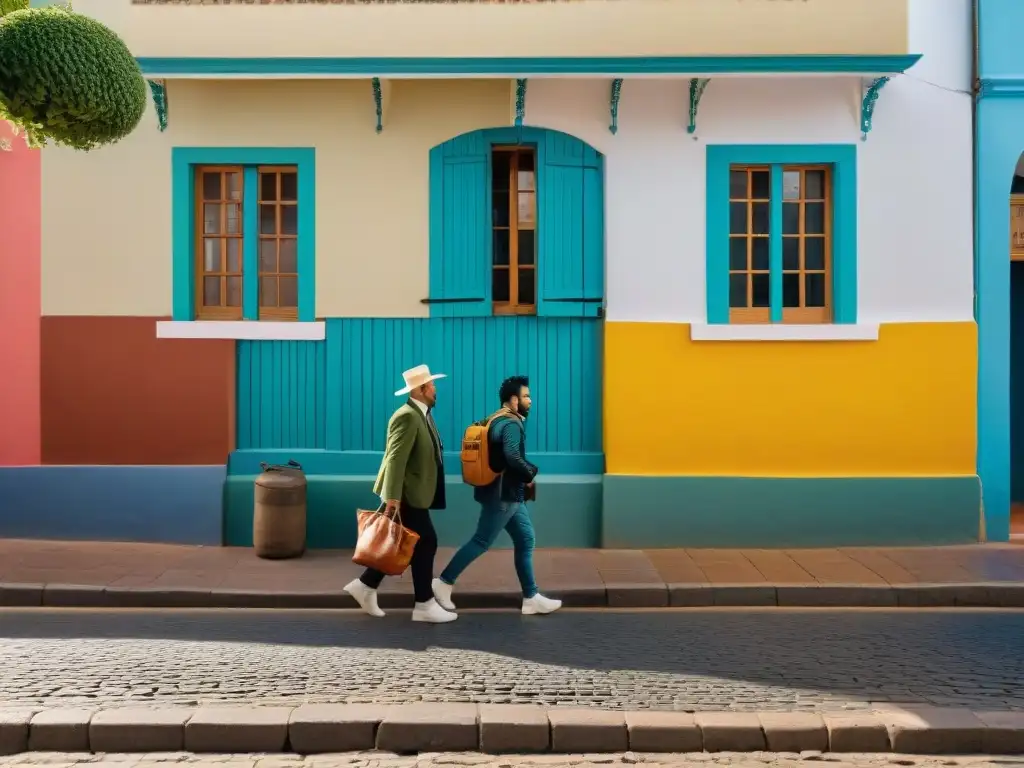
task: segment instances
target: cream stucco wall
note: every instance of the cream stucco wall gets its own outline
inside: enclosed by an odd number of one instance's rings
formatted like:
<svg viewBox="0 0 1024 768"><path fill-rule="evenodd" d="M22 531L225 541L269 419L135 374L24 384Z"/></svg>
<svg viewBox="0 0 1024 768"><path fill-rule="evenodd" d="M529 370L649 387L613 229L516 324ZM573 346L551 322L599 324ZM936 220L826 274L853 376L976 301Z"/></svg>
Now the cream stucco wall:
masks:
<svg viewBox="0 0 1024 768"><path fill-rule="evenodd" d="M857 145L859 318L865 322L970 320L973 316L971 117L969 86L969 0L915 0L911 39L933 64L897 77L881 92L870 138L860 141L859 114L863 83L857 77L713 78L701 102L696 137L686 133L688 83L683 79L627 79L623 87L617 136L608 132L610 79L531 79L525 122L577 135L606 155L607 315L609 319L698 323L705 320L705 152L710 143L847 143ZM314 146L317 151L317 316L425 316L429 285L428 156L431 147L462 132L511 122L511 80L394 81L381 134L377 134L370 84L364 81L171 81L169 131L158 133L152 113L134 134L116 146L87 154L48 148L43 155L43 310L45 314L168 315L171 308L171 147L176 146Z"/></svg>
<svg viewBox="0 0 1024 768"><path fill-rule="evenodd" d="M75 0L75 10L95 16L119 32L138 57L437 57L664 56L770 54L907 54L907 0L582 0L560 3L423 3L191 4L132 4L130 0Z"/></svg>
<svg viewBox="0 0 1024 768"><path fill-rule="evenodd" d="M510 82L502 80L400 81L392 85L383 132L377 135L370 81L173 81L169 88L169 129L158 133L153 113L147 114L138 130L119 144L86 154L51 147L43 151L43 313L50 315L169 315L171 311L171 148L175 146L313 146L317 152L317 316L425 316L428 278L428 154L431 147L451 137L479 127L510 124Z"/></svg>

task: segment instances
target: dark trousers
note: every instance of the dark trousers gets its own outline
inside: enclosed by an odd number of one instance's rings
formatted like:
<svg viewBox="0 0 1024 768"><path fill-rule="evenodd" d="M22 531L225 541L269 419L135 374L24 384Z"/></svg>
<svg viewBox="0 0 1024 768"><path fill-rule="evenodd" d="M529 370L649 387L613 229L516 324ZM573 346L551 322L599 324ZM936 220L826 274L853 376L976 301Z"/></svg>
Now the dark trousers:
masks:
<svg viewBox="0 0 1024 768"><path fill-rule="evenodd" d="M434 561L437 548L437 537L431 519L429 510L411 507L404 500L401 504L401 521L404 526L420 536L412 555L410 566L416 603L423 603L434 599L432 588ZM364 585L377 590L385 577L384 574L376 570L367 568L359 579Z"/></svg>

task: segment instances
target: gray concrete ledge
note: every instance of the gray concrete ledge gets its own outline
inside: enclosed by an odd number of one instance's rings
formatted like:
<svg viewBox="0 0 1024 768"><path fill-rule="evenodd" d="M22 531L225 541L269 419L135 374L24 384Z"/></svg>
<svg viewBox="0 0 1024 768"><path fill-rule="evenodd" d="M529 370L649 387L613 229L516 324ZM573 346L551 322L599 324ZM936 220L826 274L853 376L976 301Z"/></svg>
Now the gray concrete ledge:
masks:
<svg viewBox="0 0 1024 768"><path fill-rule="evenodd" d="M402 754L448 751L516 753L721 752L889 752L911 754L1024 754L1024 712L984 711L907 706L852 713L629 712L584 708L418 703L406 705L304 705L296 707L222 706L103 709L72 708L35 711L0 704L0 754L40 751L118 753L184 750L197 753L289 753L310 754L378 750Z"/></svg>
<svg viewBox="0 0 1024 768"><path fill-rule="evenodd" d="M732 607L961 607L1024 608L1024 582L884 585L843 584L725 584L652 582L648 583L611 583L598 587L551 590L551 596L563 598L567 607L585 608ZM356 603L342 591L304 592L187 588L117 587L59 584L0 584L0 607L194 608L355 609ZM518 609L522 597L512 592L468 590L457 594L460 608ZM379 604L386 609L412 609L411 594L382 591Z"/></svg>

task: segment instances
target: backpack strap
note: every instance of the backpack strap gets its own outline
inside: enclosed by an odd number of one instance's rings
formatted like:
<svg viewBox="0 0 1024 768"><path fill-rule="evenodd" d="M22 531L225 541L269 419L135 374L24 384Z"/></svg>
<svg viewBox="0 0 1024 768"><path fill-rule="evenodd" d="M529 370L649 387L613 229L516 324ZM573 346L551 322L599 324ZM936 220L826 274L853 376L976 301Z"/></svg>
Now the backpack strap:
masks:
<svg viewBox="0 0 1024 768"><path fill-rule="evenodd" d="M503 407L489 416L489 417L477 423L485 427L489 430L492 423L498 418L502 416L509 415L509 416L513 415L509 409Z"/></svg>

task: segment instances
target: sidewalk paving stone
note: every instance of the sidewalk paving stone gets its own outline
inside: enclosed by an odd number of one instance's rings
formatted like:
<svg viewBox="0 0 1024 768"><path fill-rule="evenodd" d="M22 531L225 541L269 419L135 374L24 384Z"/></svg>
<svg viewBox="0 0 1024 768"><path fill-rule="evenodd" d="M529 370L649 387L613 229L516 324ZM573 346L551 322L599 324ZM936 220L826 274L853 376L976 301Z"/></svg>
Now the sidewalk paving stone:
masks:
<svg viewBox="0 0 1024 768"><path fill-rule="evenodd" d="M766 749L765 737L759 717L756 713L731 712L703 712L695 714L695 719L702 732L704 749L709 752L722 752L729 751L742 752L761 751Z"/></svg>
<svg viewBox="0 0 1024 768"><path fill-rule="evenodd" d="M374 704L305 704L292 711L289 721L289 740L291 748L300 754L337 753L371 750L375 748L377 729L387 712L387 706Z"/></svg>
<svg viewBox="0 0 1024 768"><path fill-rule="evenodd" d="M482 751L493 754L512 753L521 754L547 751L551 745L550 726L547 713L542 707L526 705L485 705L479 706L480 747Z"/></svg>
<svg viewBox="0 0 1024 768"><path fill-rule="evenodd" d="M112 748L125 755L157 751L165 761L178 762L185 753L253 755L264 768L286 768L310 754L336 758L372 753L380 759L379 768L404 765L402 755L419 755L419 760L432 763L439 751L466 755L444 761L452 765L498 764L482 755L537 755L534 763L559 762L553 754L544 759L539 753L552 752L591 764L617 760L601 756L628 753L621 762L650 762L653 755L685 753L743 753L816 756L826 752L850 754L887 753L926 755L1021 755L1024 732L1024 713L940 708L890 708L871 717L805 713L662 712L486 705L427 705L415 703L386 708L321 705L292 708L248 706L145 711L134 708L103 711L58 709L37 713L31 719L0 710L0 744L7 755L30 751L56 755L35 760L41 763L67 763L54 753L105 754Z"/></svg>
<svg viewBox="0 0 1024 768"><path fill-rule="evenodd" d="M637 752L701 752L703 748L702 734L692 714L681 712L642 711L625 713L630 749Z"/></svg>
<svg viewBox="0 0 1024 768"><path fill-rule="evenodd" d="M979 718L970 711L923 707L883 709L878 713L888 728L892 751L909 754L976 754L982 752L985 726Z"/></svg>
<svg viewBox="0 0 1024 768"><path fill-rule="evenodd" d="M172 752L184 750L184 726L193 713L192 709L183 707L159 708L128 707L97 711L89 722L89 747L96 752L112 753L121 752Z"/></svg>
<svg viewBox="0 0 1024 768"><path fill-rule="evenodd" d="M282 752L287 744L289 721L292 709L284 707L211 706L198 708L184 726L184 743L186 751L207 753Z"/></svg>
<svg viewBox="0 0 1024 768"><path fill-rule="evenodd" d="M1024 712L1018 711L979 711L974 713L984 726L982 751L994 754L1024 754Z"/></svg>
<svg viewBox="0 0 1024 768"><path fill-rule="evenodd" d="M585 753L622 752L628 749L628 733L624 714L620 712L595 709L558 708L549 710L548 715L551 727L552 750L559 753Z"/></svg>
<svg viewBox="0 0 1024 768"><path fill-rule="evenodd" d="M0 755L14 754L26 751L28 747L29 724L35 712L30 709L0 709Z"/></svg>
<svg viewBox="0 0 1024 768"><path fill-rule="evenodd" d="M1024 607L1024 547L1012 543L922 548L851 548L776 550L669 549L659 550L536 550L535 570L542 589L576 607L820 606L911 607L971 606ZM298 560L262 561L249 549L107 542L72 542L4 539L0 541L0 606L187 607L235 607L354 608L354 603L341 587L360 572L348 551L311 550ZM458 606L466 608L517 608L521 598L508 550L492 550L464 575L455 594ZM384 609L410 606L410 574L385 580L379 599ZM442 564L453 552L443 548L436 559Z"/></svg>
<svg viewBox="0 0 1024 768"><path fill-rule="evenodd" d="M759 716L768 751L798 753L808 751L822 752L828 749L828 731L822 718L818 714L798 712L774 712L759 714Z"/></svg>
<svg viewBox="0 0 1024 768"><path fill-rule="evenodd" d="M35 714L30 721L28 746L31 751L89 752L89 724L95 710L82 708L57 708L41 711Z"/></svg>
<svg viewBox="0 0 1024 768"><path fill-rule="evenodd" d="M466 704L450 704L442 706L430 704L414 704L406 706L396 706L389 708L377 730L377 749L401 754L422 751L471 751L477 749L479 742L478 709L476 705Z"/></svg>
<svg viewBox="0 0 1024 768"><path fill-rule="evenodd" d="M822 716L827 729L830 751L846 753L862 753L883 752L889 749L889 735L885 723L874 712L840 713L826 713Z"/></svg>

